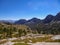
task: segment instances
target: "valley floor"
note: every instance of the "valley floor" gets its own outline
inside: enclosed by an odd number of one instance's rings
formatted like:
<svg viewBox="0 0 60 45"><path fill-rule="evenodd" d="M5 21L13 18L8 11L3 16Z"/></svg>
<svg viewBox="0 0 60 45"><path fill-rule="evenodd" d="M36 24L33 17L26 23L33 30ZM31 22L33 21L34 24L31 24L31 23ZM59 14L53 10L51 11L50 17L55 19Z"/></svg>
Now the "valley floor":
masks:
<svg viewBox="0 0 60 45"><path fill-rule="evenodd" d="M60 45L60 35L39 35L41 36L37 35L33 35L32 37L30 36L27 37L23 36L19 38L9 38L8 40L7 39L1 40L0 41L0 42L6 40L8 41L5 42L6 43L1 43L0 45Z"/></svg>

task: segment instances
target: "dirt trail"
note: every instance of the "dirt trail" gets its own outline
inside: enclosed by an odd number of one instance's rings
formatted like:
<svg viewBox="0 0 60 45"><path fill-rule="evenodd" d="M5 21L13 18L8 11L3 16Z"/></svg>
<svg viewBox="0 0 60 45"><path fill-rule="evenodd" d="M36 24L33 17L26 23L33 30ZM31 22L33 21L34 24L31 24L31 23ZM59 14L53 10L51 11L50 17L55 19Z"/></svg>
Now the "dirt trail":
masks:
<svg viewBox="0 0 60 45"><path fill-rule="evenodd" d="M34 44L31 45L60 45L60 43L59 43L55 42L57 43L53 42L54 43L50 42L52 43L48 42L38 42Z"/></svg>

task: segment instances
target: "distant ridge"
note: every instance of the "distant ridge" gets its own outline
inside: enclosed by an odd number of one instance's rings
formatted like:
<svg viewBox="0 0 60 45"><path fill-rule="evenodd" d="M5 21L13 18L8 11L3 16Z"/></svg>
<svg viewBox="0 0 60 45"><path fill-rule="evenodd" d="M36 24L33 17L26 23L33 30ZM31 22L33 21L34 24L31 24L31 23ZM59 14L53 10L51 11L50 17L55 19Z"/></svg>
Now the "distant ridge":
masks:
<svg viewBox="0 0 60 45"><path fill-rule="evenodd" d="M57 21L60 21L60 12L55 15L57 16L54 16L50 14L44 19L42 20L35 17L31 19L27 20L26 19L22 19L14 21L12 20L0 20L0 22L5 22L6 23L7 22L17 24L23 24L28 25L32 24L33 26L33 24L44 23L44 24Z"/></svg>
<svg viewBox="0 0 60 45"><path fill-rule="evenodd" d="M26 19L22 20L21 19L15 22L15 24L22 24L33 23L42 23L40 22L45 23L50 23L52 21L60 21L60 11L59 14L58 12L56 16L54 16L50 14L44 19L43 20L36 18L35 17L29 20L24 20Z"/></svg>

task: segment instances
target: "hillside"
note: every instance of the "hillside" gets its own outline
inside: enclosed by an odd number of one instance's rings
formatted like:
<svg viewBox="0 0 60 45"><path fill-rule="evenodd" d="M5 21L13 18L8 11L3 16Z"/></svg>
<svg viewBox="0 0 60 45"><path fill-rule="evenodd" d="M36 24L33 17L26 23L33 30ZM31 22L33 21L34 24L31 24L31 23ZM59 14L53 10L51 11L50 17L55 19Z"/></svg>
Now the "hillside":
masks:
<svg viewBox="0 0 60 45"><path fill-rule="evenodd" d="M0 39L6 38L10 37L8 38L17 37L18 37L26 35L32 32L30 28L28 26L24 25L17 25L9 24L9 25L2 23L0 23Z"/></svg>
<svg viewBox="0 0 60 45"><path fill-rule="evenodd" d="M24 24L28 26L34 31L38 31L39 33L48 34L60 34L60 25L59 27L60 23L60 12L58 13L54 16L50 14L44 19L42 20L37 18L33 18L29 20L26 20L26 22ZM22 21L19 20L18 19L17 23L14 24L22 24L20 23ZM25 21L23 20L22 20L23 23Z"/></svg>

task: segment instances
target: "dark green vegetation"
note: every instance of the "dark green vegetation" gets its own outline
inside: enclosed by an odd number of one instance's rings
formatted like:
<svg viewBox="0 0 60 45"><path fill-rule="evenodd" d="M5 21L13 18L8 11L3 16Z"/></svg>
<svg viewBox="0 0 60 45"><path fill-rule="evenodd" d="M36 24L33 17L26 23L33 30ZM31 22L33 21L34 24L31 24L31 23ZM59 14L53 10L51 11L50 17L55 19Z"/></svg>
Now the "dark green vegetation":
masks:
<svg viewBox="0 0 60 45"><path fill-rule="evenodd" d="M38 24L35 26L35 30L39 31L38 32L38 33L43 34L52 34L57 35L55 34L60 34L60 23L56 23L55 21L55 23L43 24Z"/></svg>
<svg viewBox="0 0 60 45"><path fill-rule="evenodd" d="M10 38L14 37L18 37L23 36L29 33L31 33L31 29L27 26L23 25L15 25L11 24L9 25L2 23L0 23L0 39Z"/></svg>

